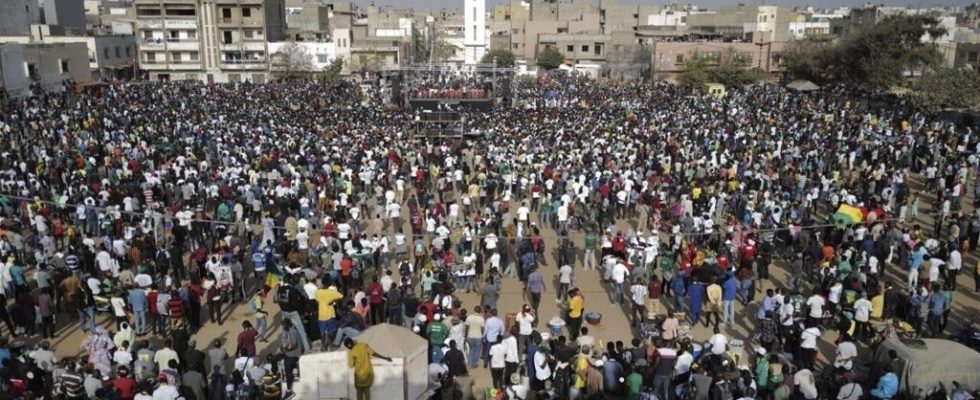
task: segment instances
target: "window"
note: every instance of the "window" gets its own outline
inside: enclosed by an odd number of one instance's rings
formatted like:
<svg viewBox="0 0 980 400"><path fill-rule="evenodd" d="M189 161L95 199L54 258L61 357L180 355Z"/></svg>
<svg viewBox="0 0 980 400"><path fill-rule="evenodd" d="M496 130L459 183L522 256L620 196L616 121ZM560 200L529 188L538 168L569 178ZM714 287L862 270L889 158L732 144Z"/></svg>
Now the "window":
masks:
<svg viewBox="0 0 980 400"><path fill-rule="evenodd" d="M126 55L127 57L131 57L132 55L132 46L127 46L126 49Z"/></svg>
<svg viewBox="0 0 980 400"><path fill-rule="evenodd" d="M179 32L175 30L171 30L170 32L169 30L169 39L175 41L179 38Z"/></svg>
<svg viewBox="0 0 980 400"><path fill-rule="evenodd" d="M186 32L186 35L188 39L196 39L196 31L194 30L190 30Z"/></svg>
<svg viewBox="0 0 980 400"><path fill-rule="evenodd" d="M684 55L682 54L678 54L676 57L675 63L678 64L683 64L684 62Z"/></svg>
<svg viewBox="0 0 980 400"><path fill-rule="evenodd" d="M602 45L600 44L594 44L593 48L594 50L594 55L596 55L598 56L602 54Z"/></svg>
<svg viewBox="0 0 980 400"><path fill-rule="evenodd" d="M967 58L968 62L976 62L978 59L978 52L974 51L968 53L968 57Z"/></svg>
<svg viewBox="0 0 980 400"><path fill-rule="evenodd" d="M242 17L251 17L251 8L245 7L244 7L241 9Z"/></svg>
<svg viewBox="0 0 980 400"><path fill-rule="evenodd" d="M477 25L473 25L473 35L472 40L477 40Z"/></svg>
<svg viewBox="0 0 980 400"><path fill-rule="evenodd" d="M64 73L70 73L69 62L68 60L61 60L60 63L61 72Z"/></svg>
<svg viewBox="0 0 980 400"><path fill-rule="evenodd" d="M584 52L588 52L589 50L589 46L587 45L582 45L581 47L581 51Z"/></svg>
<svg viewBox="0 0 980 400"><path fill-rule="evenodd" d="M477 20L477 8L475 7L472 8L473 22L476 22Z"/></svg>
<svg viewBox="0 0 980 400"><path fill-rule="evenodd" d="M152 41L153 39L153 32L148 30L144 30L143 33L143 39L147 41Z"/></svg>
<svg viewBox="0 0 980 400"><path fill-rule="evenodd" d="M118 58L122 57L121 53L122 55L121 47L116 46L114 50L115 50L115 57Z"/></svg>
<svg viewBox="0 0 980 400"><path fill-rule="evenodd" d="M187 9L166 9L166 16L191 17L196 16L196 11L192 7Z"/></svg>
<svg viewBox="0 0 980 400"><path fill-rule="evenodd" d="M137 16L158 16L162 15L161 10L157 8L139 8L136 10Z"/></svg>
<svg viewBox="0 0 980 400"><path fill-rule="evenodd" d="M239 74L229 74L228 77L229 78L229 82L236 83L241 82L241 75Z"/></svg>
<svg viewBox="0 0 980 400"><path fill-rule="evenodd" d="M222 8L222 18L227 19L231 19L231 9L229 8Z"/></svg>
<svg viewBox="0 0 980 400"><path fill-rule="evenodd" d="M156 61L156 53L154 52L146 52L145 51L144 56L146 62L151 62L151 63Z"/></svg>
<svg viewBox="0 0 980 400"><path fill-rule="evenodd" d="M568 45L567 48L567 52L574 52L574 46L572 45Z"/></svg>
<svg viewBox="0 0 980 400"><path fill-rule="evenodd" d="M232 32L230 31L224 31L223 34L223 39L222 43L225 44L231 44L232 42Z"/></svg>
<svg viewBox="0 0 980 400"><path fill-rule="evenodd" d="M319 54L318 53L317 58L318 63L324 64L328 62L328 58L327 54Z"/></svg>
<svg viewBox="0 0 980 400"><path fill-rule="evenodd" d="M175 52L171 54L171 58L173 62L178 63L180 63L182 60L182 54L178 52Z"/></svg>
<svg viewBox="0 0 980 400"><path fill-rule="evenodd" d="M109 48L105 48L103 52L103 55L105 59L111 58L110 57L110 50Z"/></svg>
<svg viewBox="0 0 980 400"><path fill-rule="evenodd" d="M28 77L33 80L38 80L39 78L39 72L37 68L36 64L30 63L25 63L26 68Z"/></svg>

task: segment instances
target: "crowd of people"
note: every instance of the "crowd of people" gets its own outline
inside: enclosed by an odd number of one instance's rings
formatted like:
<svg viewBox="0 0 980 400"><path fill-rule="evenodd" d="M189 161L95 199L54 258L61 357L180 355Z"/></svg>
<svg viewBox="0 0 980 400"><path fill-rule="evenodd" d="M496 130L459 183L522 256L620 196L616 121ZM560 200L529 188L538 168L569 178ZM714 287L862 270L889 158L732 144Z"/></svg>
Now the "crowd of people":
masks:
<svg viewBox="0 0 980 400"><path fill-rule="evenodd" d="M0 383L12 398L121 399L277 399L291 396L300 356L309 351L358 348L350 366L360 371L373 353L354 342L371 324L390 323L411 328L428 341L431 382L440 398L470 397L466 382L478 368L490 369L491 383L485 394L499 398L822 399L897 398L898 378L894 365L881 365L862 378L853 370L866 359L857 349L877 343L876 321L902 321L920 335L943 336L956 297L970 291L956 282L980 236L980 216L964 198L973 190L980 140L973 131L935 120L887 96L840 87L802 94L767 85L729 91L725 97L689 93L666 83L611 83L557 74L520 88L518 107L469 114L469 124L486 126L486 135L463 142L417 143L407 140L412 113L379 106L357 94L358 84L275 83L214 85L186 82L146 82L4 100L0 138L7 145L1 159L0 287L6 306L0 309L10 339L0 339ZM594 269L613 302L623 305L634 328L620 337L595 338L588 331L597 318L576 283ZM206 324L223 324L237 303L248 308L230 355L219 338L199 348L193 337ZM50 341L77 329L87 334L82 357L57 357ZM526 304L515 310L498 309L504 283L521 286ZM844 225L830 217L841 205L873 210L868 220ZM541 320L547 284L563 309L560 317ZM739 341L728 330L735 324L749 326L754 334ZM836 341L836 354L818 354L819 339ZM786 271L787 285L771 280L770 267ZM370 380L358 379L358 398L368 397ZM710 338L692 334L698 324L712 327ZM475 293L479 304L463 304L463 293ZM973 274L980 292L980 263ZM98 325L102 312L113 317Z"/></svg>

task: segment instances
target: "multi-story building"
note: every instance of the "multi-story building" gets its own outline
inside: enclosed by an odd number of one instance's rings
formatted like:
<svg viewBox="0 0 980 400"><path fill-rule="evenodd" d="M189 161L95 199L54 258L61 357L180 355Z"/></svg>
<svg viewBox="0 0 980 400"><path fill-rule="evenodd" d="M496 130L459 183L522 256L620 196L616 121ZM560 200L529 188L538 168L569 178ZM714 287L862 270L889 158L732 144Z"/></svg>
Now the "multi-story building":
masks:
<svg viewBox="0 0 980 400"><path fill-rule="evenodd" d="M56 25L68 32L75 34L84 34L86 30L86 21L84 3L78 0L44 0L41 10L41 24Z"/></svg>
<svg viewBox="0 0 980 400"><path fill-rule="evenodd" d="M778 6L760 6L738 5L734 6L721 7L716 13L701 13L688 16L687 23L689 30L736 38L747 41L763 42L774 41L786 41L791 39L789 25L793 18L793 12L789 8Z"/></svg>
<svg viewBox="0 0 980 400"><path fill-rule="evenodd" d="M668 79L674 77L687 70L688 63L693 57L704 61L709 65L718 65L724 62L734 62L750 68L757 68L773 74L778 74L783 71L782 54L785 50L787 42L748 43L742 42L655 42L652 47L652 63L651 74L654 79Z"/></svg>
<svg viewBox="0 0 980 400"><path fill-rule="evenodd" d="M76 82L83 84L92 82L92 78L89 68L86 47L84 43L29 43L25 44L8 42L0 44L0 84L12 97L20 97L30 95L32 85L37 85L45 91L59 91L64 89L66 80L70 78Z"/></svg>
<svg viewBox="0 0 980 400"><path fill-rule="evenodd" d="M268 79L270 63L267 41L281 41L285 35L285 10L281 0L134 0L140 66L153 79L185 79L206 80L210 82L235 82L249 80L262 83Z"/></svg>
<svg viewBox="0 0 980 400"><path fill-rule="evenodd" d="M0 36L0 42L17 43L26 45L35 44L82 44L86 49L90 79L124 79L133 77L137 50L133 35L100 34L94 31L89 34L81 35L52 35L48 25L37 25L30 36Z"/></svg>
<svg viewBox="0 0 980 400"><path fill-rule="evenodd" d="M317 0L286 0L285 11L288 39L296 41L322 41L329 40L330 28L330 15L333 10L333 5Z"/></svg>
<svg viewBox="0 0 980 400"><path fill-rule="evenodd" d="M486 0L465 0L464 9L464 37L463 41L465 54L464 58L464 62L468 64L475 64L481 61L487 49L486 14Z"/></svg>
<svg viewBox="0 0 980 400"><path fill-rule="evenodd" d="M0 31L0 35L10 36L19 35L28 35L30 31L30 25L39 21L39 12L37 0L0 0Z"/></svg>

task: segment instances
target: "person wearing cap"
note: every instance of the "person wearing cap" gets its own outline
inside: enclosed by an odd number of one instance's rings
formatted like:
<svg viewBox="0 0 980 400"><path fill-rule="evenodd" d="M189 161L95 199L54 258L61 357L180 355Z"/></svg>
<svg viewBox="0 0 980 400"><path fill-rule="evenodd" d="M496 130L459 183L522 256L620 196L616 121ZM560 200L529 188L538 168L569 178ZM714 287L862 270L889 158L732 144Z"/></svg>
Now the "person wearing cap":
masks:
<svg viewBox="0 0 980 400"><path fill-rule="evenodd" d="M442 322L442 313L435 313L433 317L433 321L428 324L426 328L426 335L428 339L430 351L430 362L441 362L444 353L442 349L445 341L449 334L449 328Z"/></svg>

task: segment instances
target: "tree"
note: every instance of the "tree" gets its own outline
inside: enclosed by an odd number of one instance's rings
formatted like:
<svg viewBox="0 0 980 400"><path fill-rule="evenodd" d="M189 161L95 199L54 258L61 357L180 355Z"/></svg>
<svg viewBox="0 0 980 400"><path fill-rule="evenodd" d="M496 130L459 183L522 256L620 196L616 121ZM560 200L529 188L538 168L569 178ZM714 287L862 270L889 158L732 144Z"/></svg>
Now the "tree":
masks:
<svg viewBox="0 0 980 400"><path fill-rule="evenodd" d="M702 59L692 54L685 63L685 71L680 74L678 78L678 84L683 88L694 91L703 91L706 85L710 80L708 67L706 62Z"/></svg>
<svg viewBox="0 0 980 400"><path fill-rule="evenodd" d="M708 71L709 80L723 84L727 87L740 87L754 83L766 77L766 72L758 68L750 68L749 63L751 59L751 55L736 53L733 48L722 54L719 59L718 65Z"/></svg>
<svg viewBox="0 0 980 400"><path fill-rule="evenodd" d="M443 62L447 61L452 58L458 51L460 49L447 41L442 39L437 39L434 44L432 51L434 52L433 59L437 62Z"/></svg>
<svg viewBox="0 0 980 400"><path fill-rule="evenodd" d="M553 47L546 47L538 56L537 61L537 65L547 70L553 70L564 63L564 55L560 51Z"/></svg>
<svg viewBox="0 0 980 400"><path fill-rule="evenodd" d="M926 112L934 113L946 108L962 109L977 106L980 102L980 72L966 69L941 68L927 72L912 84L911 101Z"/></svg>
<svg viewBox="0 0 980 400"><path fill-rule="evenodd" d="M607 64L604 67L604 74L610 78L615 79L636 79L643 80L648 79L650 75L652 56L652 49L650 45L638 44L619 49L608 50Z"/></svg>
<svg viewBox="0 0 980 400"><path fill-rule="evenodd" d="M815 40L792 41L783 53L782 64L785 69L784 77L788 80L807 80L821 83L832 79L827 67L834 61L836 48L829 41Z"/></svg>
<svg viewBox="0 0 980 400"><path fill-rule="evenodd" d="M515 60L515 56L513 52L507 49L491 49L484 54L480 61L483 64L492 64L496 60L496 66L501 67L513 67Z"/></svg>
<svg viewBox="0 0 980 400"><path fill-rule="evenodd" d="M280 79L290 80L313 71L313 56L307 52L305 48L294 42L289 42L272 55L273 67Z"/></svg>
<svg viewBox="0 0 980 400"><path fill-rule="evenodd" d="M904 81L906 71L927 69L941 64L941 56L934 43L924 42L922 38L935 38L944 34L945 30L935 17L923 15L898 15L887 17L875 25L869 26L843 38L838 44L833 71L839 79L855 84L878 89L888 88Z"/></svg>
<svg viewBox="0 0 980 400"><path fill-rule="evenodd" d="M336 58L331 62L330 66L323 70L320 75L321 82L332 85L340 81L342 77L342 73L344 61L342 58Z"/></svg>

